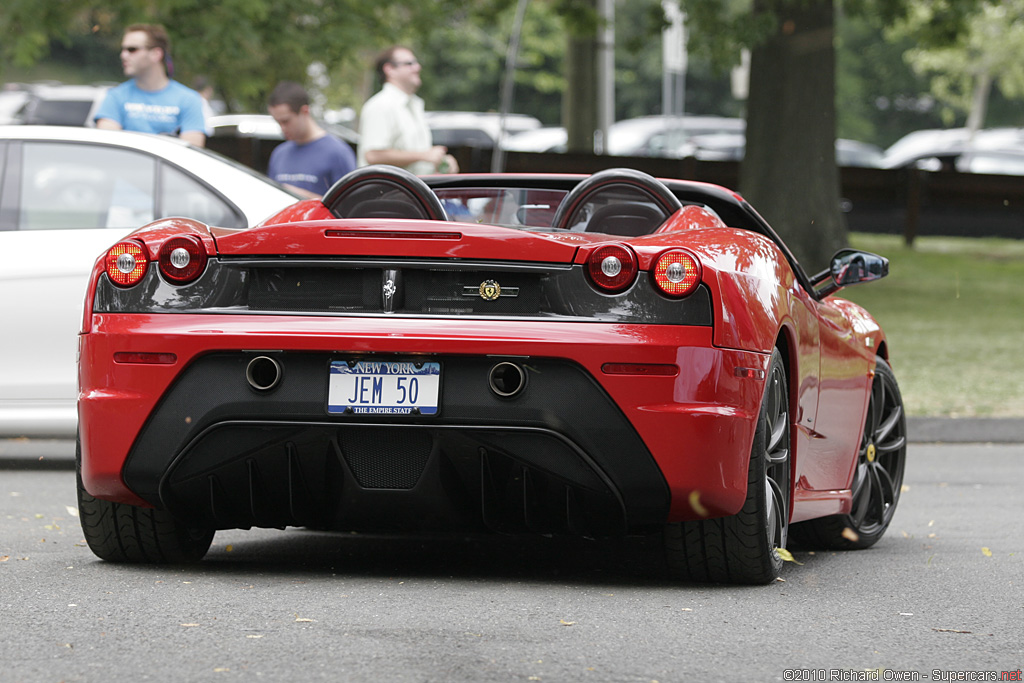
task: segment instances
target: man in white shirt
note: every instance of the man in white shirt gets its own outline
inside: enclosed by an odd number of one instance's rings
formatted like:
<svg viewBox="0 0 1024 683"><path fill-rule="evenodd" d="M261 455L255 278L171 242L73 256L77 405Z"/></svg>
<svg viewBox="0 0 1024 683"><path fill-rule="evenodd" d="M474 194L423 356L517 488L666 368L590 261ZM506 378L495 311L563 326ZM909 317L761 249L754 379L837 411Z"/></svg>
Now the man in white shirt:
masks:
<svg viewBox="0 0 1024 683"><path fill-rule="evenodd" d="M360 116L360 141L358 147L358 165L383 164L399 166L419 175L443 172L452 173L458 172L457 163L444 146L433 145L430 130L425 118L423 100L415 95L421 84L420 73L421 67L412 51L398 45L382 52L375 65L383 83L382 89L365 103Z"/></svg>

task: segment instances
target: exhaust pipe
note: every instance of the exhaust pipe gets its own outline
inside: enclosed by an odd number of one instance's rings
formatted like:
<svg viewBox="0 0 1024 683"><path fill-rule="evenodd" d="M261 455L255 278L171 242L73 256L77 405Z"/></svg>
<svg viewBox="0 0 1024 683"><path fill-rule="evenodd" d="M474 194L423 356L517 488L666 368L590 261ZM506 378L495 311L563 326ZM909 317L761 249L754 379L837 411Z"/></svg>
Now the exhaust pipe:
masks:
<svg viewBox="0 0 1024 683"><path fill-rule="evenodd" d="M282 369L279 363L275 359L265 356L259 356L250 360L246 368L245 377L250 386L259 392L265 392L274 388L279 382L282 376Z"/></svg>
<svg viewBox="0 0 1024 683"><path fill-rule="evenodd" d="M504 361L494 365L490 370L488 376L489 387L494 394L503 398L510 398L516 396L526 387L526 373L522 367L514 363Z"/></svg>

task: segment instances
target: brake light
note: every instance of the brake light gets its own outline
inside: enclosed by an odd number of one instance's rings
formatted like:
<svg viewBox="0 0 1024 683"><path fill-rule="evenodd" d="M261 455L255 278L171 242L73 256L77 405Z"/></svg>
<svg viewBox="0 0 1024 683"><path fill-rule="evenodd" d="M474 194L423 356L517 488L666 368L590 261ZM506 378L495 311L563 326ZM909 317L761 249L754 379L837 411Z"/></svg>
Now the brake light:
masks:
<svg viewBox="0 0 1024 683"><path fill-rule="evenodd" d="M629 288L632 284L636 277L638 269L637 258L631 250L623 245L612 244L601 246L592 252L587 261L587 270L590 280L597 289L609 293L619 293Z"/></svg>
<svg viewBox="0 0 1024 683"><path fill-rule="evenodd" d="M190 236L180 236L169 239L161 246L158 256L158 261L161 274L170 282L176 284L185 284L194 280L204 271L207 262L207 258L204 246L197 238Z"/></svg>
<svg viewBox="0 0 1024 683"><path fill-rule="evenodd" d="M124 241L118 243L108 250L105 261L105 271L109 278L116 284L123 287L131 287L138 283L145 274L148 263L148 258L142 245L133 241Z"/></svg>
<svg viewBox="0 0 1024 683"><path fill-rule="evenodd" d="M651 272L656 288L666 295L675 298L681 298L687 296L695 290L701 281L701 269L699 261L688 252L680 250L672 250L663 254L657 259Z"/></svg>

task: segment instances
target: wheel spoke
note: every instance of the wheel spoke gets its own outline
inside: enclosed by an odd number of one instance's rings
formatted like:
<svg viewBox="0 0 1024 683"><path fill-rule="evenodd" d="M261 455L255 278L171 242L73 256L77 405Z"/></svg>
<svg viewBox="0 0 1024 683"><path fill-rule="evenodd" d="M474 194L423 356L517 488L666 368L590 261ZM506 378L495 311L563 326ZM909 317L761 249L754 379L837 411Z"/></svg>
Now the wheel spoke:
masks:
<svg viewBox="0 0 1024 683"><path fill-rule="evenodd" d="M902 406L895 406L890 414L880 425L874 435L874 441L878 444L883 444L889 439L897 425L900 424L902 416ZM897 435L898 438L903 435Z"/></svg>
<svg viewBox="0 0 1024 683"><path fill-rule="evenodd" d="M865 428L865 436L868 441L874 440L876 434L881 420L881 414L884 404L884 391L883 382L876 378L872 385Z"/></svg>
<svg viewBox="0 0 1024 683"><path fill-rule="evenodd" d="M785 547L786 539L786 520L788 516L783 494L779 485L774 479L767 479L769 497L767 502L771 505L768 516L768 528L771 535L770 540L774 547Z"/></svg>
<svg viewBox="0 0 1024 683"><path fill-rule="evenodd" d="M852 510L851 515L859 527L866 518L871 497L870 490L870 482L868 481L867 464L862 464L858 466L857 473L853 488L852 505Z"/></svg>
<svg viewBox="0 0 1024 683"><path fill-rule="evenodd" d="M876 516L876 523L881 523L885 517L886 507L886 502L881 479L878 473L879 468L875 467L869 468L870 486L870 499L871 503L868 510L873 509Z"/></svg>
<svg viewBox="0 0 1024 683"><path fill-rule="evenodd" d="M776 452L783 450L782 459L788 459L788 423L788 414L783 412L772 426L766 452L770 463L782 462Z"/></svg>
<svg viewBox="0 0 1024 683"><path fill-rule="evenodd" d="M786 448L780 449L773 452L766 453L766 458L769 466L781 465L788 462L790 451Z"/></svg>
<svg viewBox="0 0 1024 683"><path fill-rule="evenodd" d="M895 485L889 472L880 463L875 463L874 467L872 468L878 483L880 497L886 505L890 505L895 501L896 495Z"/></svg>

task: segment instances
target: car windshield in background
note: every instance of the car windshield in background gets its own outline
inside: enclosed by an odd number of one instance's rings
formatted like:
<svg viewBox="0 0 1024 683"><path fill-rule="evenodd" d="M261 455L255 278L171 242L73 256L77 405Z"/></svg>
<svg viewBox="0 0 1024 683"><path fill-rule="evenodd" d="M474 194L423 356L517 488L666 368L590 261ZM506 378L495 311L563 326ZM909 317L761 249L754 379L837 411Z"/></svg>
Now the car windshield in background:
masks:
<svg viewBox="0 0 1024 683"><path fill-rule="evenodd" d="M558 205L567 193L567 191L530 188L448 188L435 190L450 218L462 222L474 222L507 227L534 228L550 228Z"/></svg>
<svg viewBox="0 0 1024 683"><path fill-rule="evenodd" d="M58 85L39 84L29 86L27 100L15 116L16 122L28 125L53 125L60 126L93 127L92 115L105 98L110 86L105 84L93 85Z"/></svg>

